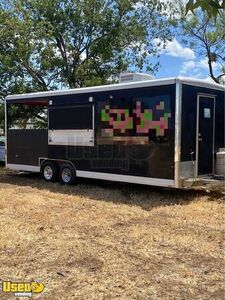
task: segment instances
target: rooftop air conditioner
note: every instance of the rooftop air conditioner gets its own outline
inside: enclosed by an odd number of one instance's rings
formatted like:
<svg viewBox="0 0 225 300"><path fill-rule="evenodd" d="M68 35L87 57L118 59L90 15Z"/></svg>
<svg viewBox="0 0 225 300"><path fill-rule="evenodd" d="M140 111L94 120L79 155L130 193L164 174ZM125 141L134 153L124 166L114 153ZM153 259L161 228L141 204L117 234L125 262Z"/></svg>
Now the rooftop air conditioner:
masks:
<svg viewBox="0 0 225 300"><path fill-rule="evenodd" d="M123 72L125 73L121 73L120 77L120 81L119 82L121 83L134 82L141 81L152 80L155 78L152 75L140 73L135 73Z"/></svg>

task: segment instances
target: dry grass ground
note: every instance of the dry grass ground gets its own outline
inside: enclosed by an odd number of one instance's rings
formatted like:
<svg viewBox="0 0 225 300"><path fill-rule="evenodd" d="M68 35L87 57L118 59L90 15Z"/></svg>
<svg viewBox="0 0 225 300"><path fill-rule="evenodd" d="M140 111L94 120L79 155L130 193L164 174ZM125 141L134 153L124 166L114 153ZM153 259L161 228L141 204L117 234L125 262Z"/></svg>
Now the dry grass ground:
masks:
<svg viewBox="0 0 225 300"><path fill-rule="evenodd" d="M40 280L47 286L40 296L34 295L34 299L60 300L81 299L218 299L224 299L224 220L225 214L223 194L208 194L198 191L183 191L159 189L132 185L107 184L103 182L81 180L77 185L69 187L58 184L46 184L37 176L11 174L0 167L0 279L20 281ZM15 299L14 295L5 295L0 291L0 299Z"/></svg>

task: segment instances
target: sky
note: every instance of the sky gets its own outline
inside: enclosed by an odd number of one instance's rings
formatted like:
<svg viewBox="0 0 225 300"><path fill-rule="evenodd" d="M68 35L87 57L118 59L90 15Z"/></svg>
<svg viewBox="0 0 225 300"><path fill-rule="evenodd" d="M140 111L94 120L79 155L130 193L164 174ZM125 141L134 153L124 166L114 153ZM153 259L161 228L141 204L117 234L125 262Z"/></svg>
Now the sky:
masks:
<svg viewBox="0 0 225 300"><path fill-rule="evenodd" d="M190 77L200 79L206 79L212 81L209 74L208 62L206 57L200 56L191 49L183 45L179 40L179 36L178 36L172 40L167 42L165 49L164 50L162 46L158 48L160 55L159 59L152 59L151 62L156 63L159 61L161 66L155 76L157 78L173 77L177 76ZM220 73L218 64L214 63L212 64L215 75L219 75ZM159 0L164 2L168 2L174 3L174 0ZM159 40L156 39L152 42L156 44L155 45L159 44ZM187 2L189 0L181 0L185 6Z"/></svg>
<svg viewBox="0 0 225 300"><path fill-rule="evenodd" d="M207 59L203 57L199 57L193 50L184 46L175 38L172 41L168 41L164 50L162 47L159 48L160 58L155 59L152 60L153 62L159 60L161 66L155 76L157 78L161 78L179 76L189 77L203 79L208 79L209 73ZM158 40L153 41L157 44ZM213 66L216 68L216 65Z"/></svg>

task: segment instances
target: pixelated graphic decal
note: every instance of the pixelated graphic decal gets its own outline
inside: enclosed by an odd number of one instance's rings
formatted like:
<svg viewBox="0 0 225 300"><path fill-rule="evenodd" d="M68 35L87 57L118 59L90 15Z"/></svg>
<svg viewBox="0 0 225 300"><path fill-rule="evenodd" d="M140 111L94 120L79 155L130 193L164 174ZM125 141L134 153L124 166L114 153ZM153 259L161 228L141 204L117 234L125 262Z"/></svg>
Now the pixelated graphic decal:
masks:
<svg viewBox="0 0 225 300"><path fill-rule="evenodd" d="M171 117L171 112L165 110L165 101L159 101L156 105L154 109L143 109L143 105L141 101L136 101L135 108L131 111L126 108L111 108L107 104L101 111L101 121L105 124L105 128L102 129L101 134L103 138L110 138L114 141L122 141L130 143L139 143L144 144L148 143L148 136L143 136L143 134L149 134L152 130L156 130L156 137L163 137L165 134L165 130L168 129L168 122ZM160 117L158 116L160 113Z"/></svg>

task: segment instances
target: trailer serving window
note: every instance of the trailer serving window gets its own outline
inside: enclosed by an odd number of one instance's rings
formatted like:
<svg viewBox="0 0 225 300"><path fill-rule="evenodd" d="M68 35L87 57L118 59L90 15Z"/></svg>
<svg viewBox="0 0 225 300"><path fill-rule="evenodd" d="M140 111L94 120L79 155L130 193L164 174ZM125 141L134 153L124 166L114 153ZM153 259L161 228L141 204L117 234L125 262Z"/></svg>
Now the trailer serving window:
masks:
<svg viewBox="0 0 225 300"><path fill-rule="evenodd" d="M65 106L61 107L61 106L50 107L49 112L49 140L49 145L88 146L94 146L94 106L89 104L81 105Z"/></svg>
<svg viewBox="0 0 225 300"><path fill-rule="evenodd" d="M55 107L50 109L49 114L49 129L58 130L66 130L70 129L73 130L78 130L93 129L92 108L92 106L88 105L76 105L78 106L59 107Z"/></svg>

